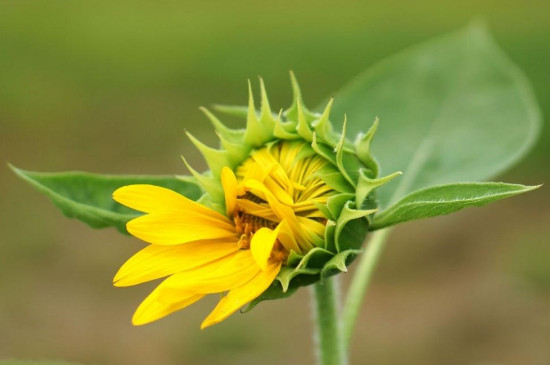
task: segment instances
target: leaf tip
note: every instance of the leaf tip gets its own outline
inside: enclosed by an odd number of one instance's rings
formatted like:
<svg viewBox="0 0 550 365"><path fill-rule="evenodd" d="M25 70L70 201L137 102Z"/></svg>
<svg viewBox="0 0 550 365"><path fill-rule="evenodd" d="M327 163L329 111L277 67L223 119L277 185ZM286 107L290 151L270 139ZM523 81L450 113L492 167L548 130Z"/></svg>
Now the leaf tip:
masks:
<svg viewBox="0 0 550 365"><path fill-rule="evenodd" d="M526 191L532 191L540 188L545 184L538 184L540 185L536 185L526 186Z"/></svg>
<svg viewBox="0 0 550 365"><path fill-rule="evenodd" d="M23 173L23 170L20 169L15 166L9 162L6 163L9 169L12 170L15 174L20 175Z"/></svg>
<svg viewBox="0 0 550 365"><path fill-rule="evenodd" d="M7 161L7 165L10 170L17 176L22 179L26 181L31 182L31 184L33 184L32 179L31 175L30 177L31 172L19 168L12 164L8 162Z"/></svg>

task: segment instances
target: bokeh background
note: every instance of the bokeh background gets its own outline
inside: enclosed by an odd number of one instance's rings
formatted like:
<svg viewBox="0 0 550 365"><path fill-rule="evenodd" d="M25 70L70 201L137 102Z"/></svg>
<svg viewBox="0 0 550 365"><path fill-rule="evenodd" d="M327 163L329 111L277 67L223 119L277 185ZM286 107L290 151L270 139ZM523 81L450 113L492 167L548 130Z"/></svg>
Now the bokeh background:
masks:
<svg viewBox="0 0 550 365"><path fill-rule="evenodd" d="M43 171L80 170L109 173L186 174L179 155L189 156L199 168L204 165L184 135L186 129L205 141L214 142L212 129L197 107L214 103L243 104L246 99L246 79L264 76L274 109L290 104L288 70L297 72L308 104L314 107L367 66L410 45L463 26L472 18L481 16L489 23L499 44L526 73L533 84L544 114L550 116L550 6L548 1L322 1L106 1L0 1L0 215L0 358L57 359L97 365L186 364L307 364L313 361L308 289L303 289L290 299L262 304L249 314L235 316L216 327L200 332L199 323L215 304L215 297L154 324L137 328L130 325L131 313L153 285L116 289L109 284L118 266L143 245L131 237L122 237L112 229L93 231L82 223L63 217L46 198L17 178L4 166L8 161L24 169ZM547 186L534 192L480 209L474 208L446 217L403 225L394 232L367 296L352 349L352 364L550 364L550 196ZM550 175L550 132L546 127L536 147L526 160L497 179L528 184L548 183Z"/></svg>

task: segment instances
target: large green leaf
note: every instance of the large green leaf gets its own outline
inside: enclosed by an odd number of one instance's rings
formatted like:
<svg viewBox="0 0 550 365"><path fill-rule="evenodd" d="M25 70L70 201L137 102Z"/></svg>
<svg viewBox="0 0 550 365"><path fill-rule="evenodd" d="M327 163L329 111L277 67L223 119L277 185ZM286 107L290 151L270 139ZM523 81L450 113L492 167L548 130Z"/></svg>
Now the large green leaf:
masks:
<svg viewBox="0 0 550 365"><path fill-rule="evenodd" d="M467 207L476 206L480 206L538 188L538 186L527 186L515 184L497 183L488 182L490 183L461 183L437 186L420 190L410 194L375 217L370 229L378 229L415 219L431 217L448 214Z"/></svg>
<svg viewBox="0 0 550 365"><path fill-rule="evenodd" d="M112 226L116 227L119 231L126 233L125 225L127 221L138 216L137 212L115 202L112 198L112 192L121 186L135 184L152 184L172 189L191 199L196 200L201 196L201 190L192 178L177 178L173 176L151 176L103 175L80 172L44 173L26 171L10 166L17 175L31 184L50 198L55 205L68 217L79 219L94 228L102 228Z"/></svg>
<svg viewBox="0 0 550 365"><path fill-rule="evenodd" d="M336 94L332 115L336 117L347 114L349 132L355 133L366 130L377 115L380 119L380 126L373 141L372 150L380 164L383 174L404 171L403 177L379 189L378 194L381 206L385 207L413 191L435 185L466 181L483 181L502 171L522 157L533 143L540 128L540 113L529 84L519 69L508 60L483 27L473 25L465 29L433 40L410 49L377 64L358 77Z"/></svg>

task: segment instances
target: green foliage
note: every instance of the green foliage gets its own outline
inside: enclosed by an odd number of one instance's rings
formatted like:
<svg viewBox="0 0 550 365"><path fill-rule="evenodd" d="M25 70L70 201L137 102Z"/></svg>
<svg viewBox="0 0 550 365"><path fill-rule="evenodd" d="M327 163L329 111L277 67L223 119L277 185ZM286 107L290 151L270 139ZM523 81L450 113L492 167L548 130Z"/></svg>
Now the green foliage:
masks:
<svg viewBox="0 0 550 365"><path fill-rule="evenodd" d="M476 206L482 206L501 199L513 196L536 189L539 186L528 186L513 184L486 182L488 183L460 183L437 186L420 190L410 194L375 217L371 229L377 229L416 219L438 216L451 213L467 207Z"/></svg>
<svg viewBox="0 0 550 365"><path fill-rule="evenodd" d="M483 181L501 172L522 157L534 142L540 127L540 113L529 85L521 71L507 59L482 26L472 25L465 29L430 41L393 56L370 68L336 94L333 109L335 115L348 114L348 131L355 133L366 130L375 117L380 117L380 125L370 147L377 159L383 174L403 171L404 176L380 189L378 195L381 207L387 207L411 192L436 185L470 181Z"/></svg>
<svg viewBox="0 0 550 365"><path fill-rule="evenodd" d="M136 217L138 213L115 202L112 198L113 191L122 186L133 184L153 184L171 189L191 199L196 200L201 196L201 191L198 185L190 178L183 179L170 176L127 176L103 175L80 172L44 173L26 171L10 166L15 173L50 198L55 205L68 217L79 219L94 228L101 228L113 226L121 232L126 233L126 222Z"/></svg>

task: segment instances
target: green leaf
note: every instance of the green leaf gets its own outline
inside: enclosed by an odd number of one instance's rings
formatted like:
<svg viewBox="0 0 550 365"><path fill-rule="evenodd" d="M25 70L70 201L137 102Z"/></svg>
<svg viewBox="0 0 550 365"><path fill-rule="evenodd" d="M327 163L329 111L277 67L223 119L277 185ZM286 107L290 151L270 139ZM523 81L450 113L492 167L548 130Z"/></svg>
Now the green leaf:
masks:
<svg viewBox="0 0 550 365"><path fill-rule="evenodd" d="M495 201L533 190L540 186L527 186L515 184L497 183L489 182L487 183L461 183L437 186L421 190L413 193L409 195L381 213L375 216L371 229L378 229L393 225L410 220L437 216L451 213L467 207L476 206L482 206Z"/></svg>
<svg viewBox="0 0 550 365"><path fill-rule="evenodd" d="M483 181L499 173L521 158L534 142L540 128L541 116L530 86L524 75L501 51L483 27L472 25L463 30L432 40L389 58L370 68L335 95L332 115L338 118L347 113L349 131L354 134L366 130L375 117L380 117L380 124L371 148L384 174L403 171L403 177L379 189L378 196L382 207L387 207L409 193L430 186L465 181Z"/></svg>
<svg viewBox="0 0 550 365"><path fill-rule="evenodd" d="M103 175L79 172L44 173L25 171L10 165L11 169L20 177L28 182L51 199L54 204L68 217L79 219L94 228L115 227L121 232L126 233L125 225L127 221L139 215L137 212L115 202L112 198L113 191L122 186L134 184L153 184L171 189L191 199L196 200L201 196L201 190L192 178L177 178L173 176L145 176Z"/></svg>

